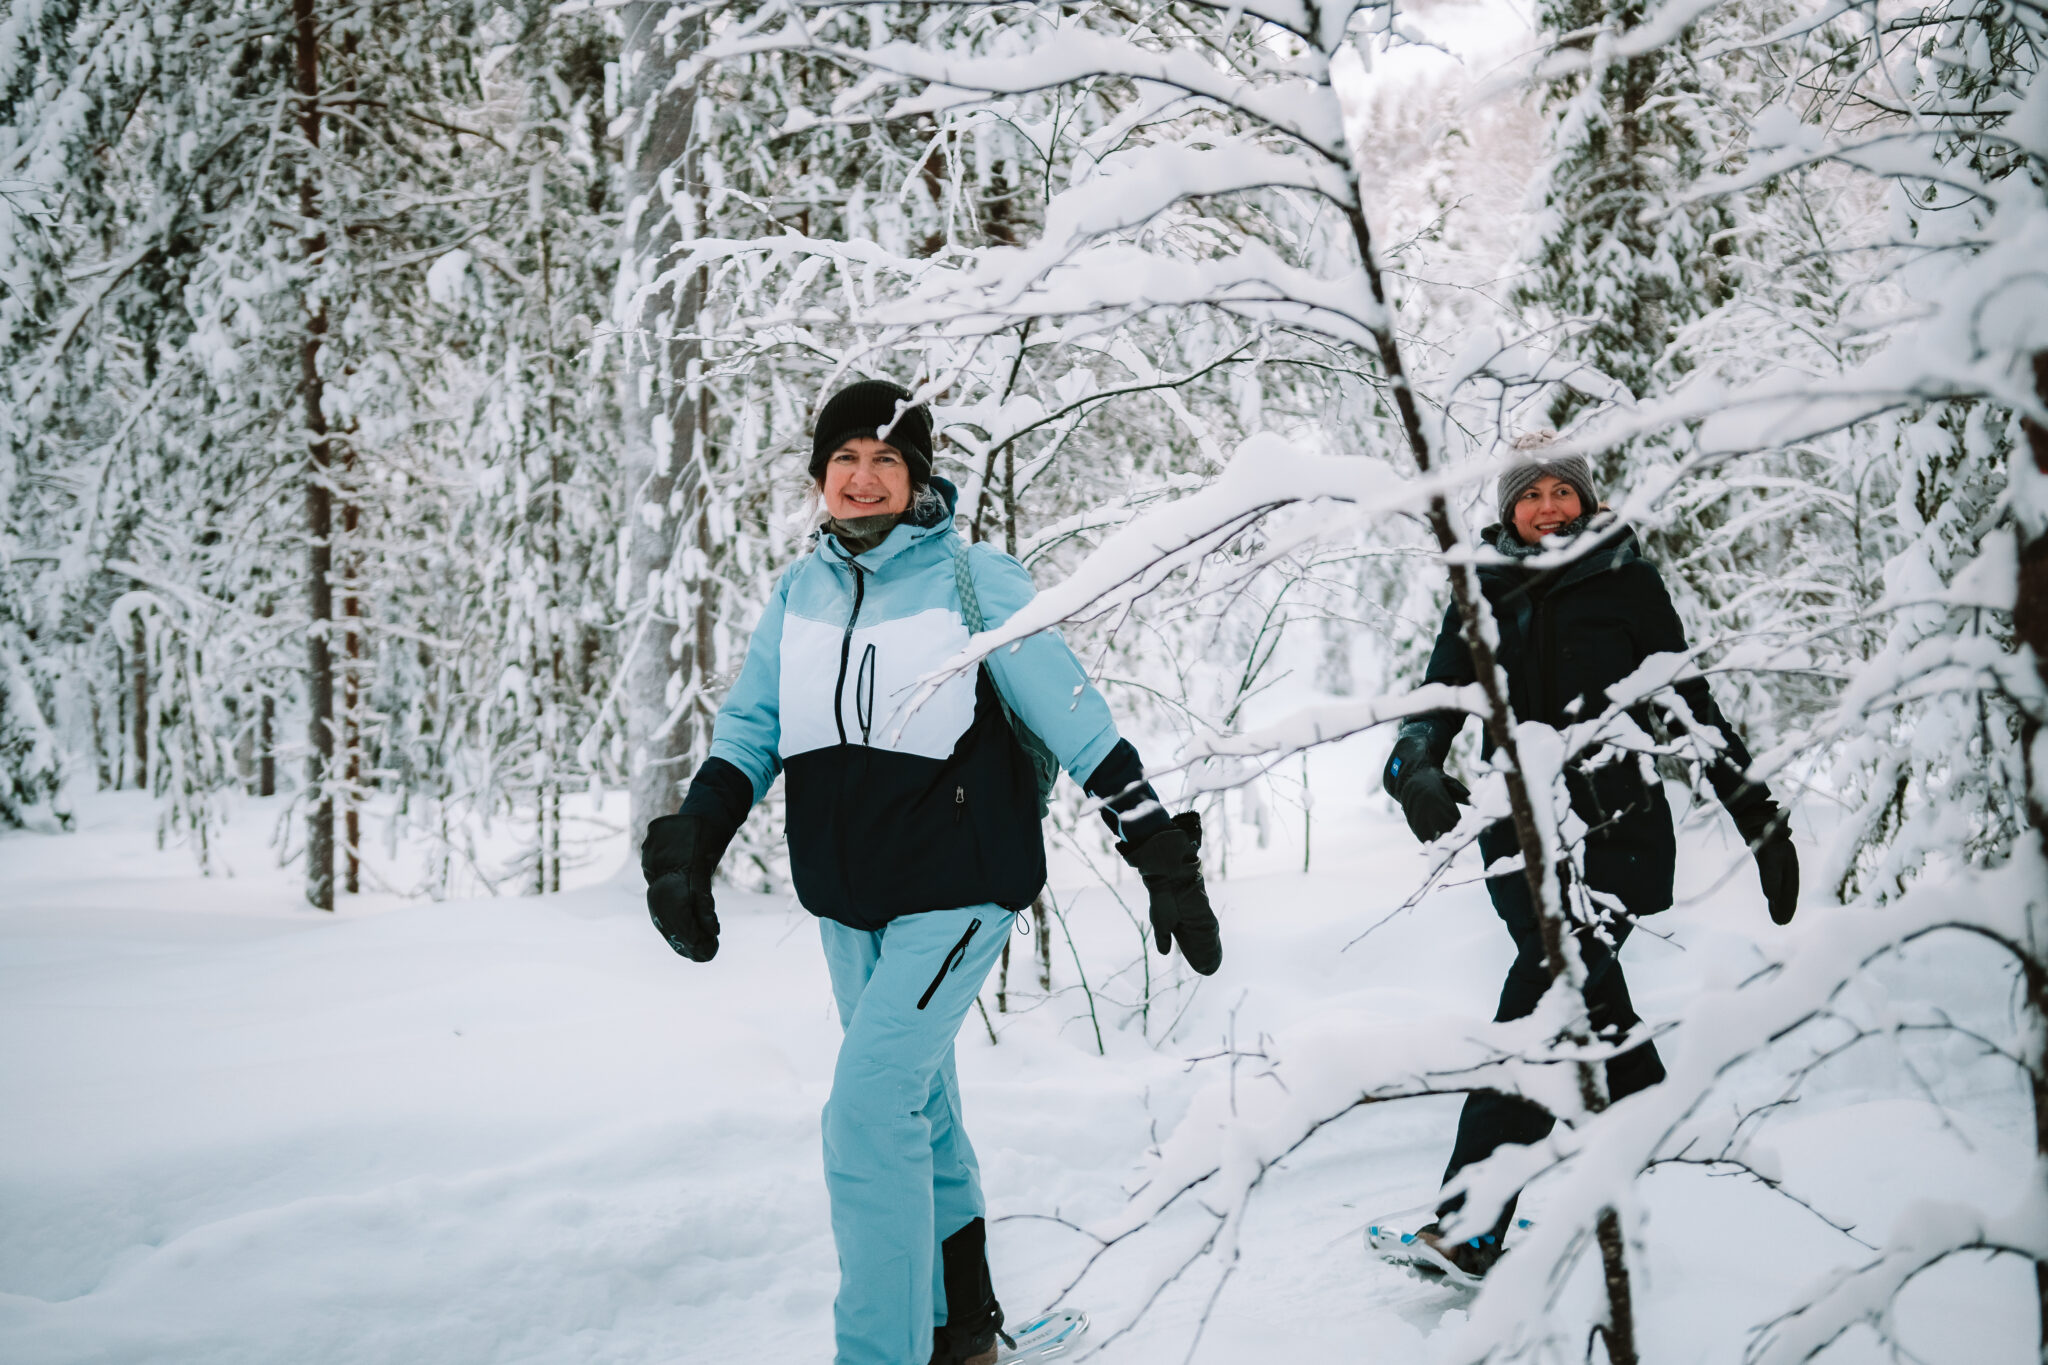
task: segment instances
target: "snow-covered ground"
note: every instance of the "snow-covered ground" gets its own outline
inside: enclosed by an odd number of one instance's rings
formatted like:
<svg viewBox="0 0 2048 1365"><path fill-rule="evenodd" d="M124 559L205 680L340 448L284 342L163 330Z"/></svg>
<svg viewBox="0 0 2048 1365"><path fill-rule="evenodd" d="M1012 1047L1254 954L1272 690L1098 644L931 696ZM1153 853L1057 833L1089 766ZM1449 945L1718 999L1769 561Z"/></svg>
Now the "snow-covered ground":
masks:
<svg viewBox="0 0 2048 1365"><path fill-rule="evenodd" d="M810 917L778 898L725 894L721 955L705 967L681 961L649 929L633 878L542 897L423 904L368 898L328 917L306 909L261 846L276 813L252 802L226 834L235 879L201 880L182 850L157 851L142 797L86 797L77 833L0 837L0 1359L12 1362L435 1362L825 1362L834 1279L816 1130L838 1032ZM1350 745L1321 756L1312 871L1300 871L1301 845L1236 850L1216 893L1226 928L1226 966L1194 993L1163 992L1149 1021L1100 999L1102 1056L1067 943L1054 931L1054 997L1038 997L1028 939L1016 940L1008 1014L984 993L999 1042L971 1015L959 1049L965 1096L991 1199L996 1283L1013 1319L1049 1302L1086 1255L1080 1237L1037 1213L1087 1220L1114 1210L1148 1147L1223 1070L1187 1058L1289 1031L1342 1010L1385 1020L1490 1007L1510 950L1477 885L1449 889L1355 943L1413 887L1422 864L1400 821L1365 794L1378 764ZM1455 1119L1455 1099L1364 1108L1323 1132L1267 1181L1194 1360L1436 1361L1460 1300L1368 1259L1361 1232L1371 1218L1430 1199ZM1787 1183L1874 1242L1912 1198L1963 1195L1997 1208L2025 1171L2027 1116L2011 1073L1955 1050L1914 1072L1877 1054L1831 1064L1770 1130ZM1653 1177L1638 1290L1646 1362L1736 1361L1752 1327L1792 1303L1800 1284L1869 1253L1753 1184L1687 1171ZM1746 867L1639 934L1626 955L1646 1015L1671 1013L1695 982L1745 972L1774 934ZM1973 1263L1923 1277L1902 1299L1898 1330L1921 1360L1985 1365L2031 1359L2032 1283L2020 1266ZM1054 884L1092 985L1123 1002L1139 991L1132 921L1065 860ZM1960 948L1925 953L1871 987L2002 1018L2006 978ZM1101 1353L1106 1362L1182 1361L1215 1281L1207 1269L1169 1289L1141 1331ZM1163 1271L1142 1249L1106 1257L1073 1297L1086 1306L1128 1308ZM1712 888L1732 855L1718 821L1687 831L1681 886ZM1884 1359L1872 1335L1855 1334L1825 1359Z"/></svg>

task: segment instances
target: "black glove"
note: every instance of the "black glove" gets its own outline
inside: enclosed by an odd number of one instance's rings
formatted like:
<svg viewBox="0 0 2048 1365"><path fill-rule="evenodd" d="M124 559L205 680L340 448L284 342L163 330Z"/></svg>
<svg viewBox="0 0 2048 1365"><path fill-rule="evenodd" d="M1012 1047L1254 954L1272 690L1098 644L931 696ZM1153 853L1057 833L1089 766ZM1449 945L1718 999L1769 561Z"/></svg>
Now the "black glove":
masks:
<svg viewBox="0 0 2048 1365"><path fill-rule="evenodd" d="M1462 782L1446 773L1439 767L1427 767L1414 772L1402 784L1398 799L1409 827L1418 839L1427 842L1440 838L1454 829L1460 821L1459 807L1470 804L1470 791Z"/></svg>
<svg viewBox="0 0 2048 1365"><path fill-rule="evenodd" d="M1404 729L1391 754L1383 776L1383 785L1402 807L1404 816L1415 837L1428 843L1452 831L1460 821L1458 806L1470 803L1470 793L1463 783L1444 772L1440 759L1432 752L1428 735L1412 723Z"/></svg>
<svg viewBox="0 0 2048 1365"><path fill-rule="evenodd" d="M1796 911L1799 891L1799 866L1788 823L1773 801L1764 801L1737 816L1736 823L1746 842L1751 845L1758 866L1760 882L1772 920L1780 926L1790 923Z"/></svg>
<svg viewBox="0 0 2048 1365"><path fill-rule="evenodd" d="M647 903L653 923L676 953L696 962L709 962L717 953L719 928L711 885L712 874L732 834L719 838L711 820L699 815L686 813L657 818L650 823L642 850L643 872L648 882Z"/></svg>
<svg viewBox="0 0 2048 1365"><path fill-rule="evenodd" d="M755 797L751 779L726 760L712 756L699 767L677 814L652 820L642 847L643 873L649 885L647 900L652 922L675 951L692 961L710 961L717 951L719 927L711 887L712 873L747 815Z"/></svg>
<svg viewBox="0 0 2048 1365"><path fill-rule="evenodd" d="M1169 827L1138 843L1118 842L1117 849L1127 863L1138 870L1148 892L1150 916L1160 953L1169 953L1172 941L1178 941L1184 958L1198 974L1212 975L1222 963L1219 924L1207 898L1198 856L1202 827L1197 813L1189 812L1173 817Z"/></svg>

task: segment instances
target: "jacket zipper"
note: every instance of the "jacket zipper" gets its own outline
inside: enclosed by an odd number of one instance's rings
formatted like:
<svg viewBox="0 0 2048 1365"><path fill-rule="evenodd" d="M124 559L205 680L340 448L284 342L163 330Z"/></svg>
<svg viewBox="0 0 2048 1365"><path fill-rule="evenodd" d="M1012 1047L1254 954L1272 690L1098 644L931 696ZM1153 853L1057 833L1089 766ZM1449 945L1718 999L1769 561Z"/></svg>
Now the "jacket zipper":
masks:
<svg viewBox="0 0 2048 1365"><path fill-rule="evenodd" d="M954 808L955 823L956 827L961 823L966 798L964 785L956 785Z"/></svg>
<svg viewBox="0 0 2048 1365"><path fill-rule="evenodd" d="M843 632L841 654L834 695L835 722L840 744L847 744L848 738L843 715L843 694L850 657L851 640L864 598L864 575L862 569L849 561L847 566L853 573L855 582L853 606Z"/></svg>
<svg viewBox="0 0 2048 1365"><path fill-rule="evenodd" d="M924 1010L946 976L959 961L963 960L969 942L982 923L979 917L971 920L964 933L945 957L938 972L916 1004L916 1010Z"/></svg>

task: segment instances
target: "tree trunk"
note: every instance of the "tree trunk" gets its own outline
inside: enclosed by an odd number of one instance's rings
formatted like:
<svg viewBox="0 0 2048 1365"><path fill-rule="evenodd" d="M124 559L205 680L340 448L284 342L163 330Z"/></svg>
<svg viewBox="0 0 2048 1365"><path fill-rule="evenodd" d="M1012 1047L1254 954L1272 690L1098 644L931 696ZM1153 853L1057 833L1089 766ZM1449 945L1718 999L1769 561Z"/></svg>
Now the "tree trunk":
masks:
<svg viewBox="0 0 2048 1365"><path fill-rule="evenodd" d="M326 303L312 269L325 253L326 238L319 226L315 163L320 137L318 39L314 0L294 0L299 118L306 159L299 185L300 212L306 234L301 243L310 279L305 293L306 331L300 348L301 383L308 448L305 488L309 578L307 679L309 739L306 850L306 897L315 908L332 911L334 891L334 810L330 779L334 754L333 674L328 631L332 615L330 453L318 359L328 323Z"/></svg>
<svg viewBox="0 0 2048 1365"><path fill-rule="evenodd" d="M93 755L96 775L99 789L104 790L115 786L114 777L115 768L108 760L108 748L106 740L105 718L101 686L93 685L88 688L87 693L93 739Z"/></svg>
<svg viewBox="0 0 2048 1365"><path fill-rule="evenodd" d="M258 795L268 797L276 794L275 730L275 697L266 691L260 699L259 720L259 734Z"/></svg>
<svg viewBox="0 0 2048 1365"><path fill-rule="evenodd" d="M1015 443L1011 442L1005 445L1003 465L1003 506L1005 550L1013 559L1017 556L1017 513L1015 489Z"/></svg>
<svg viewBox="0 0 2048 1365"><path fill-rule="evenodd" d="M134 783L138 789L148 791L148 733L147 714L148 680L147 636L146 625L140 611L130 613L132 632L131 640L132 740Z"/></svg>
<svg viewBox="0 0 2048 1365"><path fill-rule="evenodd" d="M2032 460L2020 463L2020 479L2013 498L2021 540L2014 620L2020 645L2030 647L2044 684L2048 684L2048 425L2024 416L2021 423ZM2048 962L2041 955L2048 930L2048 896L2036 895L2027 943L2033 957L2022 964L2027 983L2028 1061L2034 1105L2037 1152L2036 1179L2048 1179ZM2044 857L2048 859L2048 724L2048 717L2030 713L2023 718L2021 738L2029 818ZM2042 1360L2048 1363L2048 1261L2035 1261L2039 1346ZM2035 396L2048 407L2048 350L2031 356Z"/></svg>
<svg viewBox="0 0 2048 1365"><path fill-rule="evenodd" d="M543 851L545 866L543 891L561 891L561 743L563 718L566 707L566 662L562 630L567 614L563 606L560 565L561 475L554 423L553 358L550 354L549 434L550 508L549 558L550 600L548 605L549 685L541 728L547 766L544 787L544 801L547 836Z"/></svg>
<svg viewBox="0 0 2048 1365"><path fill-rule="evenodd" d="M1634 1336L1632 1290L1626 1262L1624 1238L1616 1209L1609 1207L1601 1210L1596 1223L1596 1237L1601 1251L1609 1314L1607 1323L1600 1329L1610 1365L1638 1365Z"/></svg>
<svg viewBox="0 0 2048 1365"><path fill-rule="evenodd" d="M276 786L275 731L276 707L274 695L266 682L258 705L258 762L257 795L267 797L275 795ZM267 598L260 603L258 614L267 621L273 614L272 602Z"/></svg>
<svg viewBox="0 0 2048 1365"><path fill-rule="evenodd" d="M1052 963L1050 933L1050 917L1042 897L1034 900L1031 909L1033 915L1036 953L1041 991L1049 996L1052 989Z"/></svg>
<svg viewBox="0 0 2048 1365"><path fill-rule="evenodd" d="M360 508L351 488L342 505L342 528L344 593L342 607L345 659L342 678L344 869L344 890L349 894L360 894L360 800L362 773L361 683L360 668L364 651L358 577L361 559L354 542L360 519ZM352 448L345 454L344 466L352 472L355 460Z"/></svg>
<svg viewBox="0 0 2048 1365"><path fill-rule="evenodd" d="M2022 475L2022 486L2014 490L2021 539L2014 619L2020 645L2031 647L2043 681L2048 684L2048 426L2024 416L2021 423L2031 457L2032 473ZM2048 774L2041 771L2048 757L2042 750L2044 716L2030 715L2023 717L2022 747L2027 766L2029 819L2048 855ZM2031 357L2036 396L2048 405L2048 350Z"/></svg>
<svg viewBox="0 0 2048 1365"><path fill-rule="evenodd" d="M566 710L567 670L564 635L569 613L565 610L561 569L561 539L563 468L558 418L558 384L551 249L546 217L539 218L540 277L543 332L547 338L545 424L548 475L547 534L548 591L543 622L548 654L547 683L538 712L540 747L537 792L536 890L542 894L561 891L561 743Z"/></svg>
<svg viewBox="0 0 2048 1365"><path fill-rule="evenodd" d="M618 298L625 353L620 373L625 430L622 457L629 525L626 572L629 589L622 697L629 763L630 848L637 850L649 821L676 808L693 735L677 707L676 689L689 678L695 665L693 640L679 631L683 590L676 568L684 524L683 510L695 488L699 423L694 370L700 347L693 341L663 339L691 332L701 301L701 276L639 293L656 279L676 246L697 233L691 148L696 89L663 92L678 60L700 41L701 21L691 19L663 38L654 31L671 7L661 3L631 3L621 9L625 32L620 72L633 118L625 148L626 206Z"/></svg>

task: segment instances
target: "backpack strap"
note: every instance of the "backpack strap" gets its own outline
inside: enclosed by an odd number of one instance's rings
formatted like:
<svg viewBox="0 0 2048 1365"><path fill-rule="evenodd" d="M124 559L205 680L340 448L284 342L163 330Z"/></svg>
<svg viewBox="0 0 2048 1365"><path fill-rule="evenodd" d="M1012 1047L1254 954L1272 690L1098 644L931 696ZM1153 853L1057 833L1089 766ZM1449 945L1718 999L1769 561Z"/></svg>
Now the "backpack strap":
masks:
<svg viewBox="0 0 2048 1365"><path fill-rule="evenodd" d="M963 619L971 634L982 633L987 627L972 577L968 548L965 539L956 535L953 548L957 592L961 601Z"/></svg>
<svg viewBox="0 0 2048 1365"><path fill-rule="evenodd" d="M1048 813L1050 796L1056 782L1059 769L1057 758L1043 740L1023 722L996 687L998 702L1009 726L1031 764L1037 786L1041 819ZM956 534L953 547L956 583L963 619L971 634L978 634L988 628L974 584L966 541ZM986 670L986 660L980 667Z"/></svg>

